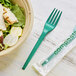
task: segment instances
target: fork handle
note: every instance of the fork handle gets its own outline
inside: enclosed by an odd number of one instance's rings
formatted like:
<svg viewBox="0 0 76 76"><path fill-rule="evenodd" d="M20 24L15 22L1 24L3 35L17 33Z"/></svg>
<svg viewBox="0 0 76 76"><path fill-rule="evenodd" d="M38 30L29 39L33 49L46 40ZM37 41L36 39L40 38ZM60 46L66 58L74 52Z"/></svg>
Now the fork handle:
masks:
<svg viewBox="0 0 76 76"><path fill-rule="evenodd" d="M43 31L40 37L34 47L30 54L23 67L22 68L24 71L25 69L31 60L38 48L44 39L46 35L47 34Z"/></svg>

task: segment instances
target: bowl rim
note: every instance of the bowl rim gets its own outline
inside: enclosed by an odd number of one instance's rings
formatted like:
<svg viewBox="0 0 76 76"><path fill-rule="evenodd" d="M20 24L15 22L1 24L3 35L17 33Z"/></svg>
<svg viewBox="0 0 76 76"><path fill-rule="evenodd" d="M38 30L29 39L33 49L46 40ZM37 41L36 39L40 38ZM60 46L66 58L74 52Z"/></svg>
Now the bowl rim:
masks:
<svg viewBox="0 0 76 76"><path fill-rule="evenodd" d="M22 40L18 41L17 45L12 46L12 47L9 48L0 52L0 56L6 55L8 54L18 47L24 42L25 39L27 39L28 36L28 37L31 31L33 26L33 22L34 22L34 13L33 13L33 9L30 0L22 0L24 4L27 4L29 10L28 11L31 19L30 24L28 28L29 28L28 32L26 33L26 36L22 36L23 38ZM25 28L26 28L26 27ZM27 37L26 37L27 36Z"/></svg>

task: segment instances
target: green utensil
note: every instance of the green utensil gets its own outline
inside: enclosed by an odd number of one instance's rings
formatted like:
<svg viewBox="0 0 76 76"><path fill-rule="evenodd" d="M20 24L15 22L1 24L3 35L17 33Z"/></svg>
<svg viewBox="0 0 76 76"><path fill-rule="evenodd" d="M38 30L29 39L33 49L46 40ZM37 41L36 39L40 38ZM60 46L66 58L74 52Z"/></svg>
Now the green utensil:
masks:
<svg viewBox="0 0 76 76"><path fill-rule="evenodd" d="M46 22L42 33L36 44L33 49L25 63L23 67L22 68L24 71L25 69L34 55L40 45L44 39L47 34L53 30L54 30L54 29L58 23L62 14L62 11L59 10L55 8L54 9L50 15Z"/></svg>
<svg viewBox="0 0 76 76"><path fill-rule="evenodd" d="M55 50L46 60L42 63L42 66L44 66L48 63L57 55L61 52L64 47L68 47L66 46L71 43L76 37L76 27L75 27L73 32L70 36L64 43L60 45L60 47Z"/></svg>

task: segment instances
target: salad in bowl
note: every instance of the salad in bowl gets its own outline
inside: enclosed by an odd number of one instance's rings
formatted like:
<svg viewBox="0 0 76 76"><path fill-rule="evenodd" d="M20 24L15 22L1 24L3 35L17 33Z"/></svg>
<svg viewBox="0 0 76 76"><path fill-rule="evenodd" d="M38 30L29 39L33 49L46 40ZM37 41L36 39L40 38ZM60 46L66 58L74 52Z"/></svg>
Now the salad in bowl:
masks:
<svg viewBox="0 0 76 76"><path fill-rule="evenodd" d="M16 44L19 40L21 36L22 36L26 21L25 18L24 9L22 8L17 4L12 3L10 0L0 0L0 52L9 48L15 45L16 45Z"/></svg>

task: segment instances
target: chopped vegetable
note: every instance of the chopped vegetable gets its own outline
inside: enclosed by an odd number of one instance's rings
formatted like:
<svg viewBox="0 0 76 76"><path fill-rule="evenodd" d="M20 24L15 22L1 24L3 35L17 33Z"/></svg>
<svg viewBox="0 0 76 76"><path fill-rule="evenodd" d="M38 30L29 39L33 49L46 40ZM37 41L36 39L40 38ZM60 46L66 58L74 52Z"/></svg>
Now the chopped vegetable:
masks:
<svg viewBox="0 0 76 76"><path fill-rule="evenodd" d="M7 28L11 25L9 23L5 22L6 29Z"/></svg>
<svg viewBox="0 0 76 76"><path fill-rule="evenodd" d="M5 38L10 32L10 30L12 26L11 25L7 27L6 31L3 31L3 37ZM9 24L8 23L8 25L9 25Z"/></svg>
<svg viewBox="0 0 76 76"><path fill-rule="evenodd" d="M3 44L3 33L4 32L0 31L0 44Z"/></svg>
<svg viewBox="0 0 76 76"><path fill-rule="evenodd" d="M1 52L4 48L3 41L3 33L4 32L0 31L0 50Z"/></svg>
<svg viewBox="0 0 76 76"><path fill-rule="evenodd" d="M11 32L10 30L10 34L16 35L17 36L21 36L22 34L22 28L20 27L12 27Z"/></svg>
<svg viewBox="0 0 76 76"><path fill-rule="evenodd" d="M8 47L8 45L5 45L4 48L5 51Z"/></svg>
<svg viewBox="0 0 76 76"><path fill-rule="evenodd" d="M9 31L3 31L3 37L5 38L9 33Z"/></svg>
<svg viewBox="0 0 76 76"><path fill-rule="evenodd" d="M4 39L3 44L4 42L4 45L12 46L16 44L18 40L18 36L10 34L8 34Z"/></svg>
<svg viewBox="0 0 76 76"><path fill-rule="evenodd" d="M4 50L4 46L0 43L0 51Z"/></svg>

